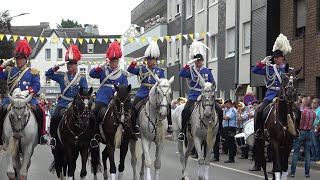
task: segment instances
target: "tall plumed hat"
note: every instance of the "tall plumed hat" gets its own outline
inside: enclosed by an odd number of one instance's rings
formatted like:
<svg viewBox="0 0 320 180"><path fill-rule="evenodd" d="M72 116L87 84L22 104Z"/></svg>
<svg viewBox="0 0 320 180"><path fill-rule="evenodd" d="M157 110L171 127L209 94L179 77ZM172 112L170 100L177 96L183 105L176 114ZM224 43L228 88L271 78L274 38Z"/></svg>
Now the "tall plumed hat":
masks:
<svg viewBox="0 0 320 180"><path fill-rule="evenodd" d="M158 44L156 42L152 41L147 48L144 55L148 60L148 58L151 59L158 59L160 56L160 52Z"/></svg>
<svg viewBox="0 0 320 180"><path fill-rule="evenodd" d="M287 54L287 53L291 53L292 47L290 45L289 41L286 36L285 36L281 33L277 38L274 44L273 49L273 56L283 56Z"/></svg>
<svg viewBox="0 0 320 180"><path fill-rule="evenodd" d="M68 49L65 56L65 61L67 61L69 63L73 63L77 64L77 63L81 58L81 54L79 50L77 45L71 45Z"/></svg>
<svg viewBox="0 0 320 180"><path fill-rule="evenodd" d="M189 58L192 59L198 58L200 59L204 59L206 55L206 49L209 49L206 45L199 41L194 40L189 49Z"/></svg>
<svg viewBox="0 0 320 180"><path fill-rule="evenodd" d="M16 47L15 52L15 58L28 58L31 54L32 50L27 41L25 40L19 40Z"/></svg>
<svg viewBox="0 0 320 180"><path fill-rule="evenodd" d="M106 52L106 56L109 61L113 59L118 59L122 57L122 52L118 42L115 41L111 43L107 51Z"/></svg>

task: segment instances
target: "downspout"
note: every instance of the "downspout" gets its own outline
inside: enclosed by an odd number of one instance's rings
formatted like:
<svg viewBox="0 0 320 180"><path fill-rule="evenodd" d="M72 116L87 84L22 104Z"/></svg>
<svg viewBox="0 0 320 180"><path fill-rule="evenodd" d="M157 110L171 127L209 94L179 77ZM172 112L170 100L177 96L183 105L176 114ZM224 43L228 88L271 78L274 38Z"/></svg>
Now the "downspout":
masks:
<svg viewBox="0 0 320 180"><path fill-rule="evenodd" d="M235 89L237 88L239 81L239 17L240 13L239 6L239 1L241 0L236 0L235 8ZM234 95L235 97L235 94Z"/></svg>
<svg viewBox="0 0 320 180"><path fill-rule="evenodd" d="M183 67L183 52L184 54L183 48L184 40L183 36L183 32L185 16L185 11L184 13L185 7L185 0L181 0L181 22L180 31L181 35L180 48L180 64L179 68L180 66L179 72ZM183 82L183 78L181 77L179 77L179 85L180 89L179 94L180 97L184 97L183 85L182 80Z"/></svg>

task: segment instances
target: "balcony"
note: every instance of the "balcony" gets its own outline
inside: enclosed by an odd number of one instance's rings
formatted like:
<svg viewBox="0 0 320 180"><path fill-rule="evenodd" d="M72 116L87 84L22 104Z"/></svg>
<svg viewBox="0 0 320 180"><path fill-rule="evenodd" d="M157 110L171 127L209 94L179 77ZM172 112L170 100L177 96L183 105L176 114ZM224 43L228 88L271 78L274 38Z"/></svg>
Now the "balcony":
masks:
<svg viewBox="0 0 320 180"><path fill-rule="evenodd" d="M161 12L162 12L166 11L167 7L167 0L145 0L142 2L131 11L131 24L136 24L140 26L143 26L144 22L145 19L152 16L152 15L161 14Z"/></svg>
<svg viewBox="0 0 320 180"><path fill-rule="evenodd" d="M143 56L146 49L149 44L149 42L147 38L145 42L146 43L142 43L140 39L140 41L138 44L134 39L134 42L125 44L123 48L124 48L123 56L128 57L132 57L134 58ZM157 37L165 37L167 34L167 25L165 24L159 24L149 29L144 33L137 37L136 38L145 38L152 37L150 38ZM157 44L159 44L160 52L166 52L166 45L165 41L163 44L160 40L157 40L161 42Z"/></svg>

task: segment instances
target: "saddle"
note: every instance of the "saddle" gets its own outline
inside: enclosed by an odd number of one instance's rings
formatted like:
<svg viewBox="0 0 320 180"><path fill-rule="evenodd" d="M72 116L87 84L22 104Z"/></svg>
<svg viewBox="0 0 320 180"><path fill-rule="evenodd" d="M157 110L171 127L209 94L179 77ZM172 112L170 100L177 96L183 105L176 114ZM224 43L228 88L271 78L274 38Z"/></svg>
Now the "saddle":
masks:
<svg viewBox="0 0 320 180"><path fill-rule="evenodd" d="M142 108L146 103L149 99L149 97L146 98L138 102L135 106L136 114L137 115L136 118L140 112Z"/></svg>

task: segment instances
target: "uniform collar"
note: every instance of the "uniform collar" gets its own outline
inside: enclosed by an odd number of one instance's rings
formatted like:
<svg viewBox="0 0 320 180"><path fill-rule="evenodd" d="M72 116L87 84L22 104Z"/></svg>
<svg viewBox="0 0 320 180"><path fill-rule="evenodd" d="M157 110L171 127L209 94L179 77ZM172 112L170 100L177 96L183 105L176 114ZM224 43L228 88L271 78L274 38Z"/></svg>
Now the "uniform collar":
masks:
<svg viewBox="0 0 320 180"><path fill-rule="evenodd" d="M69 72L68 70L67 74L70 75L76 75L78 73L76 72Z"/></svg>
<svg viewBox="0 0 320 180"><path fill-rule="evenodd" d="M107 66L108 70L112 72L113 71L115 71L119 69L119 65L117 68L113 69L112 70L110 66Z"/></svg>
<svg viewBox="0 0 320 180"><path fill-rule="evenodd" d="M18 69L22 71L27 68L27 67L26 63L25 65L20 68L19 68L16 66Z"/></svg>

